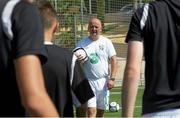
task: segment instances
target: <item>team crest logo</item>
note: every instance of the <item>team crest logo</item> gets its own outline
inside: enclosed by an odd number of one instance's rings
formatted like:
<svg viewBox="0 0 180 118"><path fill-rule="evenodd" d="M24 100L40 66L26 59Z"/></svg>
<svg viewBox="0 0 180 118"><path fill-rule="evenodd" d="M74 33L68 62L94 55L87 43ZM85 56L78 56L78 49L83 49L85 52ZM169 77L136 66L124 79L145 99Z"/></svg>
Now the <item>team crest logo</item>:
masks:
<svg viewBox="0 0 180 118"><path fill-rule="evenodd" d="M90 62L93 64L97 64L99 62L99 58L97 54L98 53L91 53L90 56Z"/></svg>
<svg viewBox="0 0 180 118"><path fill-rule="evenodd" d="M99 49L102 50L104 50L104 45L99 45Z"/></svg>

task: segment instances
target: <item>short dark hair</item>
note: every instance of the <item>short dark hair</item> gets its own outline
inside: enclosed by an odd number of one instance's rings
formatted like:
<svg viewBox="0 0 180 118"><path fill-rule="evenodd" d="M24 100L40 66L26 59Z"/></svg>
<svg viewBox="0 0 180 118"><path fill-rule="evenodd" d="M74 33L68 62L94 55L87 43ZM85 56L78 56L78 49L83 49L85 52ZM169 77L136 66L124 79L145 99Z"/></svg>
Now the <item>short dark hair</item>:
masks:
<svg viewBox="0 0 180 118"><path fill-rule="evenodd" d="M38 7L40 11L43 24L44 28L45 29L49 29L52 25L52 24L55 20L59 20L58 19L56 12L56 11L51 4L51 3L46 0L37 0L36 3L36 4Z"/></svg>

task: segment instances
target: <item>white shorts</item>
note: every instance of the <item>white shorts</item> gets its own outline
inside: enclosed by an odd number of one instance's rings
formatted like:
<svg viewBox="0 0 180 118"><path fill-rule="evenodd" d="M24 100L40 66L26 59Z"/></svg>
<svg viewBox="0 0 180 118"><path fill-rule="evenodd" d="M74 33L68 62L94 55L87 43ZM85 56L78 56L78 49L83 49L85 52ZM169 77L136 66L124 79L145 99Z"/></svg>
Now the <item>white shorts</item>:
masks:
<svg viewBox="0 0 180 118"><path fill-rule="evenodd" d="M171 109L169 110L168 110L157 112L146 114L145 114L141 117L146 118L150 117L153 118L180 118L180 109Z"/></svg>
<svg viewBox="0 0 180 118"><path fill-rule="evenodd" d="M106 104L107 88L107 78L99 78L101 79L93 80L88 80L91 87L93 91L95 96L89 100L88 99L87 106L88 107L96 107L98 109L105 110L106 108Z"/></svg>

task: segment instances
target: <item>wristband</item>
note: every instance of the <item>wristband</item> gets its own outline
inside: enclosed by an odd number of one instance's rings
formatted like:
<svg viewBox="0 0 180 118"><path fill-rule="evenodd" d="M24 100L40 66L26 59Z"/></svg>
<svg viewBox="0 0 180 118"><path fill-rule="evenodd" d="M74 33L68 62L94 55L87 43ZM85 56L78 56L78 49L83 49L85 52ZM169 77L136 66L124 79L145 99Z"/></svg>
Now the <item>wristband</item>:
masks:
<svg viewBox="0 0 180 118"><path fill-rule="evenodd" d="M110 78L110 80L115 81L115 78Z"/></svg>

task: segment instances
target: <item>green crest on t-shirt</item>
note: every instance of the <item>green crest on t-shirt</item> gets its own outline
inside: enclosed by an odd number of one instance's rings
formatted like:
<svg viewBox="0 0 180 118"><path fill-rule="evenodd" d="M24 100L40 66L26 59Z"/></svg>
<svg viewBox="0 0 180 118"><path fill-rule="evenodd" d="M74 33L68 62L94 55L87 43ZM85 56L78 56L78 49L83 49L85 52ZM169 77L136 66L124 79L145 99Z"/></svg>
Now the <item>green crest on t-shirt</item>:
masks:
<svg viewBox="0 0 180 118"><path fill-rule="evenodd" d="M97 54L98 53L91 53L90 56L90 62L93 64L97 64L99 62L99 58Z"/></svg>

